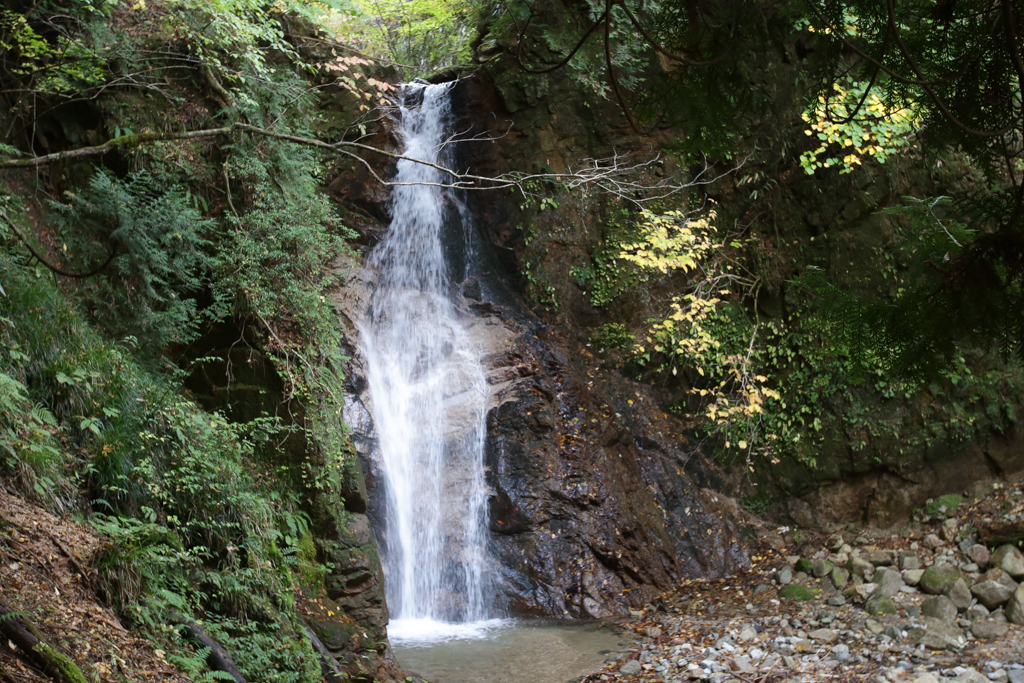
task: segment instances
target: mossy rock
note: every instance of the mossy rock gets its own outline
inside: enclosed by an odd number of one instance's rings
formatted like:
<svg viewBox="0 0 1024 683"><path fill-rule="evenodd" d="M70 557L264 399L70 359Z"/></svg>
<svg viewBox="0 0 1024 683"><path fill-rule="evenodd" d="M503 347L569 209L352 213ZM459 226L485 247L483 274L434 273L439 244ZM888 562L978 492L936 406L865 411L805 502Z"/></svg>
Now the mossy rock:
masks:
<svg viewBox="0 0 1024 683"><path fill-rule="evenodd" d="M778 592L779 597L792 600L811 600L814 596L812 592L804 586L797 584L789 584L780 589Z"/></svg>
<svg viewBox="0 0 1024 683"><path fill-rule="evenodd" d="M963 501L963 497L956 494L948 494L939 497L926 505L925 510L930 516L942 516L947 517L952 515Z"/></svg>
<svg viewBox="0 0 1024 683"><path fill-rule="evenodd" d="M869 597L865 604L865 610L872 615L893 615L897 613L897 609L894 601L890 596L876 594Z"/></svg>
<svg viewBox="0 0 1024 683"><path fill-rule="evenodd" d="M795 565L795 571L802 572L809 575L812 574L812 568L813 564L812 561L806 558L800 558Z"/></svg>
<svg viewBox="0 0 1024 683"><path fill-rule="evenodd" d="M945 595L949 593L955 583L961 576L960 571L955 567L951 565L939 565L930 567L926 569L920 580L919 586L923 593L934 595Z"/></svg>

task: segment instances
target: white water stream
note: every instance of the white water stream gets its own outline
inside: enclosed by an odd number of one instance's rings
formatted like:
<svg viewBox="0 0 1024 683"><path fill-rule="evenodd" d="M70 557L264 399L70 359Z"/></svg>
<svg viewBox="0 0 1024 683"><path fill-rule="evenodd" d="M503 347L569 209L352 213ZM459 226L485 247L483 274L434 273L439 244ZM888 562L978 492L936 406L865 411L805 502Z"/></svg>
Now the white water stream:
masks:
<svg viewBox="0 0 1024 683"><path fill-rule="evenodd" d="M360 326L362 350L367 362L367 375L386 495L384 566L391 620L388 633L393 641L429 641L482 635L501 622L487 620L490 592L486 575L486 492L483 457L488 390L478 351L467 339L458 295L451 284L442 241L445 225L460 220L445 189L430 184L449 180L442 171L411 161L399 160L391 202L392 219L386 237L371 253L367 265L378 277L368 313ZM398 131L407 156L445 166L448 161L445 142L450 134L449 84L435 85L406 85L403 94L408 105L401 108Z"/></svg>

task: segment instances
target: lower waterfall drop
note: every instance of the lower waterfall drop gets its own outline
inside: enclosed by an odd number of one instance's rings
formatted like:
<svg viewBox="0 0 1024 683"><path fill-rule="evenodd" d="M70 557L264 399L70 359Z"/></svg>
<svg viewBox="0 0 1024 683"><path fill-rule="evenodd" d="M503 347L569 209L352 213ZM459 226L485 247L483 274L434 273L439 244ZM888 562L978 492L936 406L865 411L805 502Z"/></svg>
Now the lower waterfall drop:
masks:
<svg viewBox="0 0 1024 683"><path fill-rule="evenodd" d="M378 442L376 455L383 474L386 502L384 557L387 597L392 617L388 632L393 640L431 640L473 635L496 623L487 619L491 593L486 576L486 488L483 459L488 389L478 350L470 343L463 325L466 314L459 309L459 298L450 280L442 240L445 223L459 219L446 190L436 185L450 178L440 169L405 159L398 161L390 207L392 219L386 236L368 257L368 267L377 274L376 288L359 330ZM447 160L446 146L450 133L450 84L432 85L410 84L403 88L404 101L397 126L405 156L444 166Z"/></svg>

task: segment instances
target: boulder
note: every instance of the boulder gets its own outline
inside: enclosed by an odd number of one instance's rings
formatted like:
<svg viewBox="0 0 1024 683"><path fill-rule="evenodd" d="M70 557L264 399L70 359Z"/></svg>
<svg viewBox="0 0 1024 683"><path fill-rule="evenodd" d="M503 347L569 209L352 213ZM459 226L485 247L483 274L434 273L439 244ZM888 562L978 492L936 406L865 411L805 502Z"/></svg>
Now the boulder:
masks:
<svg viewBox="0 0 1024 683"><path fill-rule="evenodd" d="M862 553L861 557L875 567L884 566L891 566L893 562L893 556L891 552L886 550L869 550Z"/></svg>
<svg viewBox="0 0 1024 683"><path fill-rule="evenodd" d="M1016 590L1018 583L1005 572L998 568L992 568L980 577L978 581L996 581L1007 587L1012 592Z"/></svg>
<svg viewBox="0 0 1024 683"><path fill-rule="evenodd" d="M957 608L948 597L940 595L928 598L921 603L921 612L923 616L947 622L951 622L956 619L958 612Z"/></svg>
<svg viewBox="0 0 1024 683"><path fill-rule="evenodd" d="M895 569L887 568L882 568L877 570L874 576L873 581L877 586L875 593L880 595L893 596L899 593L901 588L905 585L900 572Z"/></svg>
<svg viewBox="0 0 1024 683"><path fill-rule="evenodd" d="M863 578L869 578L875 571L875 565L858 556L853 556L848 560L846 568L853 576Z"/></svg>
<svg viewBox="0 0 1024 683"><path fill-rule="evenodd" d="M865 601L865 609L868 613L873 615L896 614L897 610L895 603L890 596L878 594L874 594Z"/></svg>
<svg viewBox="0 0 1024 683"><path fill-rule="evenodd" d="M923 645L927 648L938 650L959 650L966 642L963 632L952 623L929 617L925 617L922 625L914 628L908 633L908 642L913 645Z"/></svg>
<svg viewBox="0 0 1024 683"><path fill-rule="evenodd" d="M850 572L847 570L840 567L836 567L831 571L830 578L833 586L838 590L842 590L848 582L850 578Z"/></svg>
<svg viewBox="0 0 1024 683"><path fill-rule="evenodd" d="M975 604L966 611L964 615L969 621L977 621L982 620L989 616L990 611L981 604Z"/></svg>
<svg viewBox="0 0 1024 683"><path fill-rule="evenodd" d="M923 568L922 560L916 555L905 553L900 553L898 561L898 565L901 570L915 570Z"/></svg>
<svg viewBox="0 0 1024 683"><path fill-rule="evenodd" d="M969 667L967 670L957 676L953 679L954 683L990 683L986 677L974 669Z"/></svg>
<svg viewBox="0 0 1024 683"><path fill-rule="evenodd" d="M1008 630L1006 624L988 620L980 620L971 625L971 633L977 638L985 640L995 640L1004 636Z"/></svg>
<svg viewBox="0 0 1024 683"><path fill-rule="evenodd" d="M856 584L844 592L844 595L858 602L863 603L875 592L877 585L873 583L864 583L862 584Z"/></svg>
<svg viewBox="0 0 1024 683"><path fill-rule="evenodd" d="M973 599L967 583L963 577L959 577L954 583L947 595L960 611L966 610L971 604Z"/></svg>
<svg viewBox="0 0 1024 683"><path fill-rule="evenodd" d="M951 565L940 565L927 568L919 581L919 586L923 592L933 595L945 595L950 591L955 583L960 577L960 573L958 569Z"/></svg>
<svg viewBox="0 0 1024 683"><path fill-rule="evenodd" d="M805 574L810 574L812 570L812 561L807 558L799 558L795 564L794 568L796 572L801 572Z"/></svg>
<svg viewBox="0 0 1024 683"><path fill-rule="evenodd" d="M781 588L778 592L779 597L782 598L794 600L809 600L813 598L812 592L807 588L799 584L791 583Z"/></svg>
<svg viewBox="0 0 1024 683"><path fill-rule="evenodd" d="M914 569L910 570L903 571L903 578L905 583L909 586L918 586L919 582L925 571L922 569Z"/></svg>
<svg viewBox="0 0 1024 683"><path fill-rule="evenodd" d="M1019 625L1024 626L1024 583L1016 589L1004 608L1005 616L1009 622Z"/></svg>
<svg viewBox="0 0 1024 683"><path fill-rule="evenodd" d="M923 543L925 547L931 550L941 547L944 543L937 535L933 534L929 534L923 539Z"/></svg>
<svg viewBox="0 0 1024 683"><path fill-rule="evenodd" d="M988 581L982 581L972 586L970 590L972 595L983 605L990 610L997 608L1008 601L1014 592L1002 583L996 581L990 580Z"/></svg>
<svg viewBox="0 0 1024 683"><path fill-rule="evenodd" d="M834 567L833 563L824 559L816 559L811 564L811 574L817 578L823 577L830 573Z"/></svg>
<svg viewBox="0 0 1024 683"><path fill-rule="evenodd" d="M789 567L784 567L775 572L775 580L781 585L786 585L792 582L793 578L793 570Z"/></svg>
<svg viewBox="0 0 1024 683"><path fill-rule="evenodd" d="M991 554L990 563L993 567L998 567L1015 579L1019 579L1024 578L1024 555L1016 546L1007 544L1000 547Z"/></svg>
<svg viewBox="0 0 1024 683"><path fill-rule="evenodd" d="M988 566L990 559L990 553L987 547L981 544L976 544L965 550L965 555L981 568Z"/></svg>

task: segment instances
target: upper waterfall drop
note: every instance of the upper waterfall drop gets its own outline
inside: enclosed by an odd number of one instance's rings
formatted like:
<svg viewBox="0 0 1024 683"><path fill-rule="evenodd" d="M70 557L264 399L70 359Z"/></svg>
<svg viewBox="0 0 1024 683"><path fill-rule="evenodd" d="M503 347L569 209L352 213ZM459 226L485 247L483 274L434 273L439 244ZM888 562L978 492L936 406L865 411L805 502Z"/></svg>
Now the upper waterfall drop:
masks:
<svg viewBox="0 0 1024 683"><path fill-rule="evenodd" d="M437 638L459 623L458 631L487 617L491 591L486 578L486 491L483 456L488 388L477 348L468 340L459 298L449 277L443 241L444 227L462 219L442 185L448 177L438 168L404 159L399 161L390 206L392 219L387 234L367 258L378 279L366 316L360 323L361 346L366 360L372 412L379 437L376 456L380 465L386 493L386 521L384 555L387 595L392 617L391 638ZM406 156L442 166L449 162L450 84L428 85L405 85L397 128Z"/></svg>

